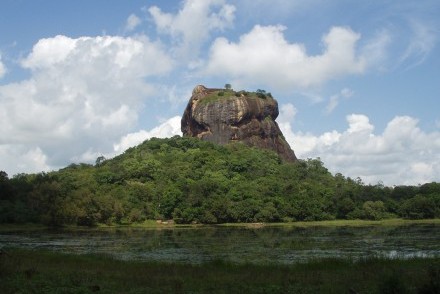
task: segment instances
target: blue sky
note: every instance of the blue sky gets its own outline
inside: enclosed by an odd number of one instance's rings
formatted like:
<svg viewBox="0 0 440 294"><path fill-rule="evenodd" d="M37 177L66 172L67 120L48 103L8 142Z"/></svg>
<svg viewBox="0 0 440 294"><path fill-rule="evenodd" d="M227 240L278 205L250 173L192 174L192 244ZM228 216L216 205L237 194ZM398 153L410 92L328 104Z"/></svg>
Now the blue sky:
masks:
<svg viewBox="0 0 440 294"><path fill-rule="evenodd" d="M81 0L4 0L0 4L0 168L11 176L18 173L55 170L74 162L94 162L97 156L112 157L152 136L165 137L180 134L180 117L195 85L221 87L228 82L236 89L256 90L260 88L272 93L279 103L280 115L277 120L291 146L300 158L320 157L332 173L339 173L374 184L382 182L388 185L415 184L440 180L440 51L439 47L440 21L440 2L432 0L412 1L295 0L291 1L236 0L135 1Z"/></svg>

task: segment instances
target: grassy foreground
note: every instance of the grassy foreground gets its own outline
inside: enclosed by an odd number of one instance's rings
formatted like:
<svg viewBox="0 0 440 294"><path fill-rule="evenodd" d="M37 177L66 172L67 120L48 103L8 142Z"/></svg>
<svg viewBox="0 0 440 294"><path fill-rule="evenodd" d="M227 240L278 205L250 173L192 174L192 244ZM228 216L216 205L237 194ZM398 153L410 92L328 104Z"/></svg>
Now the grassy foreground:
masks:
<svg viewBox="0 0 440 294"><path fill-rule="evenodd" d="M95 255L77 256L44 251L32 251L12 249L0 253L0 293L440 293L440 259L385 260L375 258L356 262L335 259L314 261L306 264L297 264L288 266L272 265L230 264L219 261L198 265L168 263L120 261L104 256Z"/></svg>

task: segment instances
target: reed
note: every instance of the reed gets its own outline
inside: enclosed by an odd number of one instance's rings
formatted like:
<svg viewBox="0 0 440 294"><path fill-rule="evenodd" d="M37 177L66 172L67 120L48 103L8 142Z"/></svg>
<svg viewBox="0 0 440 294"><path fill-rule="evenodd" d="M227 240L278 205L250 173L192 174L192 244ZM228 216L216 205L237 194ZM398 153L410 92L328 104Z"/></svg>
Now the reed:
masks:
<svg viewBox="0 0 440 294"><path fill-rule="evenodd" d="M440 293L440 258L398 260L394 259L370 258L361 260L331 259L318 260L290 265L258 264L235 264L217 260L199 265L178 263L154 262L120 261L104 255L75 255L52 252L11 249L2 251L0 258L0 293L183 293Z"/></svg>

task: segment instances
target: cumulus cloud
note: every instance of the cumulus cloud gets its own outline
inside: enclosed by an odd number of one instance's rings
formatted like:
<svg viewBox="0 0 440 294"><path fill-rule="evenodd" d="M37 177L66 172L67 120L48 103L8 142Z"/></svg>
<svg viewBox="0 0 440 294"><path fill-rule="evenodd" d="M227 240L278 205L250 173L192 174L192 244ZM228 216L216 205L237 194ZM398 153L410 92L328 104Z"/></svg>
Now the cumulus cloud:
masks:
<svg viewBox="0 0 440 294"><path fill-rule="evenodd" d="M291 103L286 103L288 104L282 104L279 108L280 110L278 118L276 120L279 126L282 131L284 136L289 144L294 141L294 136L293 131L291 126L291 122L294 121L297 111L296 107Z"/></svg>
<svg viewBox="0 0 440 294"><path fill-rule="evenodd" d="M180 10L175 14L163 12L158 6L151 6L148 10L156 26L159 33L170 35L177 46L177 54L185 57L192 56L197 56L201 45L207 40L212 31L221 31L232 26L235 15L235 6L228 4L223 0L186 0Z"/></svg>
<svg viewBox="0 0 440 294"><path fill-rule="evenodd" d="M114 152L117 154L124 152L128 148L138 145L144 141L153 137L160 138L164 138L171 137L177 135L181 135L181 116L176 116L169 119L160 125L156 127L149 131L145 130L141 130L137 132L127 134L120 139L118 143L114 144Z"/></svg>
<svg viewBox="0 0 440 294"><path fill-rule="evenodd" d="M48 171L51 169L47 162L47 157L39 147L31 146L24 144L0 144L0 155L1 161L0 170L6 171L9 176L25 172L31 173L35 173L43 171Z"/></svg>
<svg viewBox="0 0 440 294"><path fill-rule="evenodd" d="M286 28L282 26L264 26L256 25L249 33L242 35L237 43L231 42L224 38L218 38L212 46L206 72L211 75L230 76L240 84L244 83L248 85L268 85L272 88L283 89L289 89L302 88L319 85L329 80L346 75L363 73L366 67L366 61L356 54L356 44L361 36L348 28L340 27L334 27L321 39L325 47L321 55L308 55L304 46L298 43L290 43L285 38L283 32Z"/></svg>
<svg viewBox="0 0 440 294"><path fill-rule="evenodd" d="M427 133L418 128L418 120L408 116L397 116L388 123L382 134L374 134L374 127L367 116L360 114L352 114L347 116L348 127L344 132L333 131L324 133L320 135L292 131L290 124L279 124L287 140L300 158L320 157L328 168L334 173L339 172L353 178L360 177L367 183L375 184L382 180L386 185L405 184L415 185L422 183L440 180L440 132Z"/></svg>
<svg viewBox="0 0 440 294"><path fill-rule="evenodd" d="M2 61L2 57L0 53L0 79L4 76L6 72L6 68Z"/></svg>
<svg viewBox="0 0 440 294"><path fill-rule="evenodd" d="M125 30L128 32L132 31L142 23L141 19L137 16L134 14L130 14L126 21Z"/></svg>
<svg viewBox="0 0 440 294"><path fill-rule="evenodd" d="M57 167L65 165L68 158L73 158L93 146L93 151L105 151L111 149L112 143L132 128L137 121L137 116L145 99L153 94L153 86L147 83L148 77L164 75L173 68L173 62L164 52L160 45L143 36L125 38L108 36L72 38L64 36L58 36L39 40L33 47L29 55L22 59L21 66L31 72L31 77L25 80L0 86L0 146L5 146L2 153L24 163L30 150L36 150L44 156L45 166ZM24 144L31 145L33 149L13 148ZM15 169L12 165L3 169ZM22 156L15 154L21 150ZM23 168L23 172L31 171Z"/></svg>
<svg viewBox="0 0 440 294"><path fill-rule="evenodd" d="M288 104L282 104L280 107L280 113L277 120L278 120L279 123L288 123L294 119L297 113L297 110L295 106L291 103L286 103Z"/></svg>

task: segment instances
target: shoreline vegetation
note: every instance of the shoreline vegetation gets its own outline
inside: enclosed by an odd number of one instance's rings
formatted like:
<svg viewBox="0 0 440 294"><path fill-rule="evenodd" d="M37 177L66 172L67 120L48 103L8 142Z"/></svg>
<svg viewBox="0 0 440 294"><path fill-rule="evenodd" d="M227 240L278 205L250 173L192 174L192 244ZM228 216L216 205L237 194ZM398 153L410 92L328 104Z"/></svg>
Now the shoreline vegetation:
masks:
<svg viewBox="0 0 440 294"><path fill-rule="evenodd" d="M440 293L440 257L414 257L402 259L376 256L358 259L348 258L318 258L291 264L232 262L216 259L198 264L172 261L154 261L120 260L106 254L72 254L40 249L23 249L4 247L0 249L0 293L237 293L408 293L426 294L431 293ZM169 221L147 221L141 224L117 225L101 225L93 227L81 226L63 226L67 230L121 230L142 229L149 230L200 229L214 227L259 229L267 227L295 228L389 226L440 225L440 219L407 220L403 219L388 219L379 221L361 220L340 220L280 223L240 223L209 225L201 224L182 225ZM0 224L0 233L15 232L43 231L51 228L40 224Z"/></svg>
<svg viewBox="0 0 440 294"><path fill-rule="evenodd" d="M321 259L290 265L258 264L236 264L216 260L201 264L126 261L116 260L108 256L96 254L88 255L75 255L38 250L6 249L0 253L0 293L158 293L403 293L440 293L440 258L414 258L403 260L374 257L355 261L344 259Z"/></svg>
<svg viewBox="0 0 440 294"><path fill-rule="evenodd" d="M320 227L353 227L376 226L395 226L418 225L440 225L440 219L427 219L413 220L394 218L395 219L373 220L339 220L317 221L308 221L273 223L265 223L261 222L253 223L235 223L213 224L177 224L171 220L163 221L149 220L142 223L126 224L128 225L120 224L108 225L102 224L94 227L82 226L66 226L58 227L69 230L82 229L88 230L101 229L120 229L129 228L150 229L173 228L193 228L216 227L240 227L256 229L267 227L305 228ZM0 224L0 232L19 231L30 231L51 229L51 227L46 225L30 223L31 224Z"/></svg>

